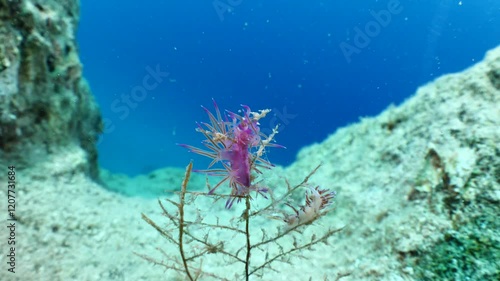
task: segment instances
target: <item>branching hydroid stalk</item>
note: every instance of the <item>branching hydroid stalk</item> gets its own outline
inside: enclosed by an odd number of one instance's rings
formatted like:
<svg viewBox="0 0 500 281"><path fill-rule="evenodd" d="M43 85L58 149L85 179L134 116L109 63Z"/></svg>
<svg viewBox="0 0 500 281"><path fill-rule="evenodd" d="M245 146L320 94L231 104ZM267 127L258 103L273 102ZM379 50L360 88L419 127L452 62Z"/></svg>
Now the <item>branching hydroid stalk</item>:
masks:
<svg viewBox="0 0 500 281"><path fill-rule="evenodd" d="M250 197L248 194L245 199L246 204L245 215L245 224L246 244L246 254L245 271L245 275L246 279L244 280L248 281L250 275L249 271L250 265L251 250L250 237L249 229L250 221Z"/></svg>
<svg viewBox="0 0 500 281"><path fill-rule="evenodd" d="M176 207L174 212L164 206L162 200L158 200L162 213L168 220L167 224L159 225L142 213L142 218L153 227L172 245L178 249L177 254L172 256L171 251L157 248L164 257L160 260L144 255L136 254L152 263L163 266L169 271L174 271L182 275L182 279L192 281L209 277L216 280L244 280L249 281L252 275L262 281L267 271L277 271L273 264L280 263L291 263L294 258L303 258L302 251L309 250L319 244L329 245L328 239L343 228L315 228L310 237L305 237L304 229L329 212L336 193L316 185L311 186L308 181L319 168L315 168L298 185L292 186L285 178L286 190L278 197L270 187L260 185L263 176L262 169L271 169L274 165L265 158L266 147L283 147L273 143L278 127L274 128L270 135L265 135L260 131L259 122L270 110L252 112L248 106L242 106L241 115L226 110L223 115L214 101L215 114L204 108L210 119L210 123L199 123L197 131L204 135L205 150L188 145L181 144L192 152L211 158L211 162L207 170L192 170L193 166L192 162L187 166L177 201L168 198L164 199ZM214 203L223 198L227 199L226 208L231 208L234 202L245 201L242 216L225 219L214 214L203 197L210 197L214 199ZM261 226L262 237L251 237L254 220L258 216L279 220L282 225L275 230ZM208 192L188 191L187 187L192 171L206 174ZM251 200L261 199L250 196L253 191L271 202L258 209L252 211ZM298 206L292 199L299 189L305 190L304 204ZM265 252L264 261L252 261L252 252L256 253ZM215 193L216 189L224 184L230 186L230 193ZM210 186L208 176L223 177L215 186ZM229 270L213 270L212 266L228 266ZM287 206L293 210L291 214L283 210L283 206ZM195 218L186 218L186 214L195 214ZM203 267L203 261L210 261L209 265ZM223 167L214 168L217 163ZM206 255L211 255L211 259L206 259ZM217 261L225 261L223 265ZM293 240L291 246L289 238Z"/></svg>
<svg viewBox="0 0 500 281"><path fill-rule="evenodd" d="M188 267L183 247L184 224L184 208L185 196L187 188L187 184L189 180L192 168L192 162L190 162L186 169L185 176L181 187L181 191L179 195L180 201L178 205L179 213L179 247L180 253L186 273L189 279L189 280L193 281L193 277L192 277Z"/></svg>

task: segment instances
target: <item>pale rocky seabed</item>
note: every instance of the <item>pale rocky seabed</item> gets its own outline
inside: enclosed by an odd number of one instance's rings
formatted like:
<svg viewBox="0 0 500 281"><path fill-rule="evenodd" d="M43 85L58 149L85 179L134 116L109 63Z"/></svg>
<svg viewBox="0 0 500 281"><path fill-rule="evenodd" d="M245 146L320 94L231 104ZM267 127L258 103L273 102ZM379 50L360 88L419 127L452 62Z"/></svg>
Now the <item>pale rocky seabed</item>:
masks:
<svg viewBox="0 0 500 281"><path fill-rule="evenodd" d="M346 227L330 238L329 245L318 245L315 251L304 251L305 259L294 259L292 264L279 264L274 267L280 272L268 271L263 278L268 280L334 280L338 274L350 274L341 280L498 280L500 276L500 157L500 46L487 53L484 60L459 73L446 75L419 88L415 94L399 106L391 106L378 116L361 119L358 123L339 129L322 142L303 148L291 167L278 167L265 175L265 183L279 192L284 189L284 176L292 183L299 183L318 163L323 165L309 182L336 190L338 194L334 210L306 230L304 236L324 231L328 227ZM7 257L2 254L0 280L182 280L176 274L142 260L134 252L160 257L154 247L162 247L168 252L176 252L175 248L166 248L164 239L140 218L142 212L159 222L164 221L156 200L129 195L143 192L155 196L162 190L178 190L184 170L169 168L161 169L134 179L101 171L99 180L95 144L90 141L99 133L100 114L83 77L73 36L78 18L77 1L69 1L63 6L55 1L45 1L43 10L30 2L0 1L0 54L0 167L16 166L17 227L16 232L16 274L7 271ZM230 211L224 210L224 203L201 198L199 208L209 217L227 220L241 213L241 204ZM228 265L216 255L208 255L202 264L207 271L227 274L228 278L244 270L236 265ZM1 193L0 210L7 210L7 179L0 179ZM274 229L283 222L263 219L255 224L254 228ZM204 177L194 176L188 187L193 189L203 188ZM22 11L22 21L8 17L6 8ZM44 24L46 17L52 17L52 26L49 30ZM6 241L8 232L3 229L1 241ZM41 59L52 57L50 67ZM118 188L127 190L128 195L115 192ZM75 95L79 102L71 102ZM220 237L229 241L231 237Z"/></svg>

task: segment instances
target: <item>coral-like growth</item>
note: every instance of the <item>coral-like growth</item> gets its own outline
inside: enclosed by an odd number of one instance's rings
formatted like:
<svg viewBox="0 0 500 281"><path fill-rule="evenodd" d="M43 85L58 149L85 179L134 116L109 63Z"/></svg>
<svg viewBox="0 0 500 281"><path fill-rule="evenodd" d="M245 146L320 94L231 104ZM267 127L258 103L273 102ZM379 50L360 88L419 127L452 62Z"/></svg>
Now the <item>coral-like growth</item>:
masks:
<svg viewBox="0 0 500 281"><path fill-rule="evenodd" d="M184 144L179 145L186 148L193 152L213 159L207 170L193 170L209 175L222 177L222 180L217 183L214 187L210 189L209 194L213 194L216 189L225 182L229 180L229 185L232 189L231 193L232 197L227 200L226 207L230 209L236 197L239 201L253 191L264 195L268 190L264 187L260 187L251 183L254 177L253 173L261 174L260 169L269 169L274 166L268 161L262 158L266 147L283 147L272 142L274 137L277 132L277 128L274 128L272 134L267 136L260 132L259 120L264 117L271 111L269 109L252 112L248 106L242 105L243 109L242 116L227 110L224 118L214 100L215 115L210 112L207 108L203 107L210 119L210 123L198 123L197 131L203 134L207 138L203 141L203 145L209 150L200 149L196 147ZM218 162L222 164L222 168L214 169L209 169Z"/></svg>
<svg viewBox="0 0 500 281"><path fill-rule="evenodd" d="M248 280L253 274L261 281L267 269L275 271L274 264L280 262L290 264L292 257L304 257L299 253L322 243L328 245L328 239L335 233L341 230L332 228L318 229L309 237L304 237L304 228L326 214L329 210L336 193L318 186L312 188L308 181L320 166L315 169L299 184L292 186L285 179L286 189L280 196L270 188L258 186L255 175L261 173L261 169L270 169L273 165L263 158L266 147L282 147L271 142L278 131L276 127L268 137L260 132L258 121L270 111L262 110L257 113L251 111L249 107L243 105L243 114L240 115L227 111L224 118L215 103L215 115L205 109L211 122L198 124L197 130L205 136L203 143L207 150L200 149L189 145L180 145L196 153L213 159L208 170L197 170L210 176L222 176L222 180L212 187L207 183L209 191L205 193L188 191L187 186L192 169L192 162L188 165L177 201L166 199L175 209L170 209L159 200L162 213L168 220L167 226L161 226L142 213L142 218L179 250L177 255L159 248L163 258L159 260L142 254L137 254L150 262L182 275L183 280L198 280L204 278L219 280ZM206 216L206 202L199 202L210 196L215 199L227 198L226 208L230 208L235 200L246 202L241 216L226 220L212 216ZM223 260L223 265L233 269L219 272L215 272L206 267L201 268L205 255L214 255L212 261ZM252 211L250 191L270 197L269 203L263 207ZM306 188L304 205L296 209L290 198L301 188ZM253 223L263 218L281 220L282 226L275 230L264 228L262 223ZM227 181L231 189L231 194L219 194L214 191ZM283 206L288 206L295 211L291 215L283 210ZM235 264L242 264L242 270L235 270ZM221 163L222 168L212 168L217 163ZM255 258L257 252L266 256ZM338 275L337 280L344 276Z"/></svg>
<svg viewBox="0 0 500 281"><path fill-rule="evenodd" d="M299 210L298 210L290 204L286 202L286 205L293 209L295 214L290 215L285 217L284 221L291 227L301 224L305 224L309 223L313 221L328 211L328 207L332 204L334 199L336 195L336 191L331 191L327 189L320 189L318 185L314 188L310 187L305 194L306 202L304 206L301 206Z"/></svg>

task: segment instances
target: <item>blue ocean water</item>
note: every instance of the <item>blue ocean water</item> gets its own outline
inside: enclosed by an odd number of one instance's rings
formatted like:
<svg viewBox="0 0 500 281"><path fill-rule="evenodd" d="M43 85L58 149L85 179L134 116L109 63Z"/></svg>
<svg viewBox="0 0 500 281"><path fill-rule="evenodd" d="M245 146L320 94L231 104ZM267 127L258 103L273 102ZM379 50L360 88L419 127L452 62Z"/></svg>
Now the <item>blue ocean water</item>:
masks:
<svg viewBox="0 0 500 281"><path fill-rule="evenodd" d="M99 142L100 164L111 171L134 175L165 166L185 166L192 158L200 169L206 164L198 155L190 154L176 143L198 145L202 138L195 130L195 122L208 120L200 104L212 109L212 97L220 108L237 111L243 103L255 110L269 108L275 113L262 121L261 126L265 131L280 123L280 130L277 141L288 149L270 149L268 156L272 163L287 165L294 161L296 154L301 147L321 141L338 128L356 122L360 117L376 115L392 103L398 104L413 94L417 87L443 74L460 71L482 59L485 52L500 43L500 1L453 0L307 1L220 0L210 1L106 1L86 0L81 5L81 19L78 35L81 59L84 65L84 73L101 108L105 122L105 131Z"/></svg>

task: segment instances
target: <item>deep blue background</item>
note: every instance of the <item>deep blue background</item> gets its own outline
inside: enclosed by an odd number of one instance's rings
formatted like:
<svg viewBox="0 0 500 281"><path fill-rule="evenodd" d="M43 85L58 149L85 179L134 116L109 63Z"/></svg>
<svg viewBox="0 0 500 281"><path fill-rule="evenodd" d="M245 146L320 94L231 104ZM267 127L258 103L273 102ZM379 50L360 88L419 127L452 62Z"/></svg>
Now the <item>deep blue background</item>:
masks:
<svg viewBox="0 0 500 281"><path fill-rule="evenodd" d="M183 143L198 145L202 138L194 131L195 121L207 120L199 105L211 106L213 97L221 108L237 111L242 103L255 109L269 108L295 116L282 125L277 141L288 149L272 149L268 155L272 162L284 165L290 164L301 147L323 140L338 128L357 121L359 117L376 115L392 103L398 104L414 93L417 87L445 73L460 71L483 59L484 52L500 44L500 2L493 0L474 1L468 0L417 1L401 0L402 12L392 17L388 25L381 28L349 63L338 46L343 42L354 45L355 27L363 29L374 19L370 11L378 12L385 9L391 0L369 1L338 0L334 1L286 1L242 0L219 18L212 1L108 1L86 0L81 5L81 19L78 38L85 76L89 81L107 123L107 128L99 144L100 162L104 168L133 175L164 166L185 166L191 158L195 158L197 168L204 168L205 163L174 144ZM119 99L142 85L147 66L169 72L169 76L148 91L144 100L135 104L133 109ZM269 128L272 116L262 122L262 128ZM131 110L128 115L118 109L121 105Z"/></svg>

